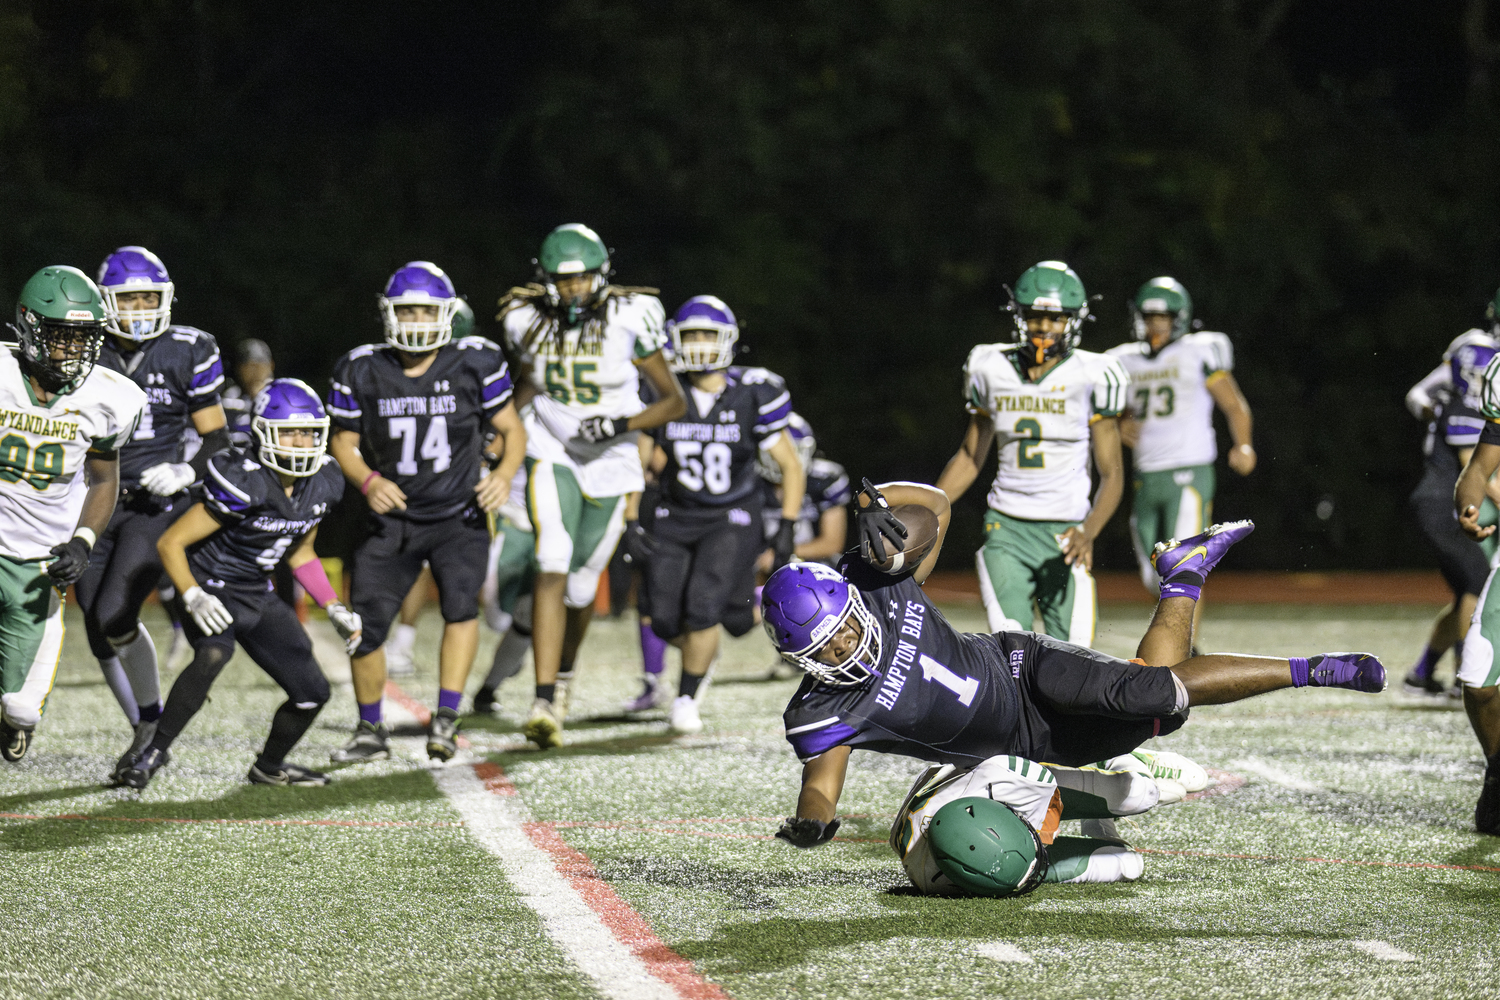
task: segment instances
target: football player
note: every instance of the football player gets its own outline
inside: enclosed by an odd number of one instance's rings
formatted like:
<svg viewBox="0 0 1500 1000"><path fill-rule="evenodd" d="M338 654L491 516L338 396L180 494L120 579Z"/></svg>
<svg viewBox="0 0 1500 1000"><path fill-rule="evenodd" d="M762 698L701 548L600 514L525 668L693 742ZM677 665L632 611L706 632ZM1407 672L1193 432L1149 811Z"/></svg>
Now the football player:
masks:
<svg viewBox="0 0 1500 1000"><path fill-rule="evenodd" d="M844 550L847 536L846 506L851 498L850 481L842 465L817 455L817 445L813 429L801 415L794 412L790 416L786 431L806 472L806 485L803 502L795 521L793 554L800 560L833 563ZM766 544L771 547L782 529L785 494L779 466L763 448L757 467L762 478L764 534ZM757 568L767 575L773 568L773 550L769 547L762 555Z"/></svg>
<svg viewBox="0 0 1500 1000"><path fill-rule="evenodd" d="M1500 588L1495 587L1495 570L1491 570L1483 587L1463 646L1457 680L1462 686L1463 704L1487 762L1484 780L1474 816L1477 832L1500 836L1500 665L1494 653L1500 638ZM1480 525L1481 507L1488 483L1500 467L1500 354L1492 358L1481 376L1479 397L1481 414L1486 419L1477 443L1459 477L1453 498L1461 529L1477 541L1496 535L1496 525Z"/></svg>
<svg viewBox="0 0 1500 1000"><path fill-rule="evenodd" d="M480 602L489 626L502 637L495 650L490 670L473 697L473 711L488 715L497 711L496 691L503 681L519 673L526 652L531 646L533 589L536 569L534 533L526 506L527 476L523 469L514 479L509 497L494 515L494 525L485 580L480 593Z"/></svg>
<svg viewBox="0 0 1500 1000"><path fill-rule="evenodd" d="M642 617L649 617L654 635L679 647L683 658L678 694L671 707L671 728L678 733L694 733L703 729L699 708L705 677L718 652L720 624L735 638L748 633L755 623L752 611L756 561L763 547L762 495L756 460L762 450L777 468L783 489L780 527L772 542L776 566L785 564L793 554L795 524L805 496L805 471L786 429L792 410L790 396L781 377L763 368L732 365L740 330L731 308L715 296L699 295L684 303L667 326L679 381L690 400L687 413L652 431L655 444L652 464L661 485L644 573Z"/></svg>
<svg viewBox="0 0 1500 1000"><path fill-rule="evenodd" d="M1429 426L1423 444L1424 472L1409 500L1410 511L1436 556L1442 574L1455 599L1436 619L1422 653L1405 678L1404 693L1415 696L1443 696L1445 688L1434 676L1435 667L1449 649L1463 644L1496 549L1497 539L1492 536L1477 543L1461 530L1452 515L1453 492L1460 472L1478 443L1485 421L1480 411L1480 379L1500 345L1495 336L1500 298L1499 291L1486 308L1492 330L1470 329L1455 339L1444 352L1440 380L1429 376L1407 393L1408 407ZM1480 502L1479 525L1494 524L1499 516L1492 500L1487 496ZM1462 697L1462 685L1455 684L1452 694Z"/></svg>
<svg viewBox="0 0 1500 1000"><path fill-rule="evenodd" d="M431 262L413 261L396 270L379 298L386 343L361 346L344 355L335 366L328 404L335 427L330 448L348 480L368 497L372 534L355 550L351 604L363 623L362 637L351 664L360 720L350 741L332 755L335 762L360 762L390 756L381 707L387 678L383 642L425 561L432 567L445 624L440 648L438 704L429 727L427 753L432 760L449 761L457 751L458 711L478 642L478 595L484 578L489 542L485 513L500 507L524 456L525 431L513 405L510 374L498 344L477 335L452 340L454 314L460 301L448 276ZM481 468L486 424L495 431L488 475Z"/></svg>
<svg viewBox="0 0 1500 1000"><path fill-rule="evenodd" d="M943 492L925 485L900 483L861 492L857 529L861 554L846 556L838 570L815 563L793 563L772 574L761 595L765 626L777 650L807 674L784 712L785 733L805 768L796 813L783 828L787 838L802 847L828 840L851 749L860 748L966 767L1003 754L1077 767L1129 753L1149 739L1181 728L1192 705L1223 704L1282 688L1315 686L1378 692L1385 686L1385 668L1369 653L1335 653L1288 659L1238 655L1189 656L1193 609L1207 574L1233 544L1254 529L1248 520L1214 526L1199 536L1159 544L1155 554L1162 595L1133 662L1036 633L1006 630L990 635L960 634L927 599L919 586L935 564L948 523L949 507ZM906 530L887 505L920 504L938 516L937 540L914 570L888 575L872 568L886 559L886 543L901 549Z"/></svg>
<svg viewBox="0 0 1500 1000"><path fill-rule="evenodd" d="M1140 287L1132 303L1134 341L1111 348L1107 353L1120 361L1130 379L1127 408L1120 424L1122 442L1133 449L1133 501L1130 526L1143 584L1154 594L1159 585L1150 557L1156 543L1170 537L1186 537L1203 531L1211 521L1217 447L1212 417L1215 405L1225 414L1233 444L1227 458L1230 469L1245 476L1255 469L1251 411L1233 375L1233 349L1225 333L1193 330L1192 301L1187 289L1173 277L1152 278Z"/></svg>
<svg viewBox="0 0 1500 1000"><path fill-rule="evenodd" d="M1027 270L1019 279L1007 311L1013 321L1014 344L980 344L970 353L965 371L969 425L962 443L936 484L953 501L976 480L992 441L997 444L999 461L985 516L985 543L976 555L981 592L991 630L1019 630L1031 627L1034 600L1040 609L1045 632L1084 645L1092 645L1096 621L1096 593L1091 571L1094 541L1119 504L1125 482L1117 418L1124 408L1127 376L1116 359L1076 348L1083 322L1089 317L1088 298L1080 278L1064 262L1044 261ZM1099 486L1090 505L1090 459L1099 472Z"/></svg>
<svg viewBox="0 0 1500 1000"><path fill-rule="evenodd" d="M200 500L163 532L157 546L189 620L185 626L195 657L174 682L155 733L134 762L119 773L119 783L140 790L169 762L171 745L208 698L209 689L233 655L236 642L288 695L275 712L265 745L247 774L255 784L309 786L328 784L328 776L284 759L317 717L330 695L329 684L313 656L312 644L291 607L270 591L269 580L274 567L286 557L296 578L327 615L352 652L360 638L360 618L338 601L314 547L318 524L344 493L340 469L326 453L330 420L313 389L296 379L276 379L254 398L255 450L233 449L210 458Z"/></svg>
<svg viewBox="0 0 1500 1000"><path fill-rule="evenodd" d="M144 247L127 246L110 253L99 266L97 281L107 307L107 336L97 363L128 378L143 389L149 401L131 437L120 444L121 494L109 524L94 546L89 566L75 587L91 649L135 730L131 743L110 773L111 781L132 764L153 735L162 710L157 653L152 638L138 617L142 604L161 581L163 568L155 545L163 532L189 506L188 487L201 479L209 457L229 447L230 439L219 391L224 381L219 349L211 334L170 321L175 287L160 259ZM202 440L189 462L184 455L189 428Z"/></svg>
<svg viewBox="0 0 1500 1000"><path fill-rule="evenodd" d="M0 350L0 557L0 756L16 762L26 753L50 692L63 640L63 600L67 586L76 583L89 565L93 548L110 523L120 485L119 450L142 418L146 394L126 377L96 364L111 312L96 284L75 267L54 266L41 269L22 287L13 332L19 345Z"/></svg>
<svg viewBox="0 0 1500 1000"><path fill-rule="evenodd" d="M523 731L542 748L562 745L566 687L590 620L599 580L623 532L627 495L641 491L644 477L635 431L651 429L686 413L686 400L664 356L663 308L653 291L612 285L609 252L597 234L581 223L558 226L544 239L536 262L537 280L504 295L497 318L504 324L505 339L518 363L518 402L526 412L529 515L535 532L537 571L533 597L533 647L537 693ZM644 405L638 392L641 372L651 381L658 401Z"/></svg>

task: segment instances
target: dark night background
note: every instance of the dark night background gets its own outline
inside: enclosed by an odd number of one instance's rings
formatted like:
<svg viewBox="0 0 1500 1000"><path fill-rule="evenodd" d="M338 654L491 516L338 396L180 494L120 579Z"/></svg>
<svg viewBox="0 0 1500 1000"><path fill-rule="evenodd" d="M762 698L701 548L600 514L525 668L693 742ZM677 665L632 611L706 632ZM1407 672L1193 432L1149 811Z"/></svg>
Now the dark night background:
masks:
<svg viewBox="0 0 1500 1000"><path fill-rule="evenodd" d="M389 272L410 258L436 260L475 304L484 329L499 293L528 277L539 240L557 222L587 221L616 249L617 281L659 286L669 311L692 293L717 292L740 313L752 361L784 373L827 454L870 478L935 478L963 431L960 366L973 343L1000 337L1001 286L1040 258L1065 258L1103 300L1084 346L1100 350L1127 337L1127 299L1144 278L1170 272L1188 284L1205 323L1234 337L1238 377L1255 411L1260 469L1243 481L1221 468L1218 516L1255 518L1260 530L1233 558L1242 569L1426 565L1403 512L1419 470L1421 430L1402 408L1403 391L1434 365L1449 339L1476 324L1500 281L1500 134L1494 110L1500 19L1485 2L956 0L398 3L130 0L0 4L0 309L39 265L70 262L90 271L117 244L143 243L165 259L179 288L174 318L213 331L224 345L257 335L276 350L279 371L322 384L337 353L381 336L373 301ZM965 566L978 539L984 489L978 485L965 500L947 558ZM1132 566L1121 510L1099 555L1103 567Z"/></svg>

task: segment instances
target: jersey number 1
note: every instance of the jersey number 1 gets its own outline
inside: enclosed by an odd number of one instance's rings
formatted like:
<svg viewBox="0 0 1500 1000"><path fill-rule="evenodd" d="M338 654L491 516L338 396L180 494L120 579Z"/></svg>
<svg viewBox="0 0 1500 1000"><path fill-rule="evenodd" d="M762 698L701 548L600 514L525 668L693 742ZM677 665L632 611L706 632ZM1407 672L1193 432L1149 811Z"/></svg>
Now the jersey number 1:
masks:
<svg viewBox="0 0 1500 1000"><path fill-rule="evenodd" d="M919 658L924 681L936 682L957 694L960 705L970 707L977 693L979 681L972 677L960 677L950 669L923 653Z"/></svg>
<svg viewBox="0 0 1500 1000"><path fill-rule="evenodd" d="M417 417L398 417L389 419L389 435L392 440L399 438L401 442L401 456L397 464L397 474L404 476L416 475L419 470L417 455L432 462L432 472L441 473L451 466L451 449L449 444L445 415L432 416L418 454L417 443Z"/></svg>

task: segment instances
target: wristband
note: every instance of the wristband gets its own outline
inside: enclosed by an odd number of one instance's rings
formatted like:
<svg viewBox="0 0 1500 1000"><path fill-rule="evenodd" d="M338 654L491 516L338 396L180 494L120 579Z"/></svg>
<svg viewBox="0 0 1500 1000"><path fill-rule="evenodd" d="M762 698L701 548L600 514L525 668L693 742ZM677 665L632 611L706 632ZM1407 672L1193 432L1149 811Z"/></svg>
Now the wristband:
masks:
<svg viewBox="0 0 1500 1000"><path fill-rule="evenodd" d="M383 478L378 470L372 470L362 483L360 487L361 493L367 496L369 486L373 479L379 477Z"/></svg>
<svg viewBox="0 0 1500 1000"><path fill-rule="evenodd" d="M88 527L80 526L74 532L73 537L83 539L91 550L96 543L97 539L96 533Z"/></svg>

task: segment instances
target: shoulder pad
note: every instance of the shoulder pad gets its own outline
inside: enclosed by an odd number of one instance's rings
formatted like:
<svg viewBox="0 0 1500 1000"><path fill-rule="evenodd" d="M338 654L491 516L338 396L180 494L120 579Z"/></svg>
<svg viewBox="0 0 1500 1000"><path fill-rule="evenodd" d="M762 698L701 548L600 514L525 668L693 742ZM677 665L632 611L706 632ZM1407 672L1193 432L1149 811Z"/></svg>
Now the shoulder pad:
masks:
<svg viewBox="0 0 1500 1000"><path fill-rule="evenodd" d="M233 448L210 457L203 481L204 502L219 512L235 517L241 517L263 500L257 482L262 465L244 449Z"/></svg>
<svg viewBox="0 0 1500 1000"><path fill-rule="evenodd" d="M493 341L478 335L470 335L453 342L459 350L485 350L500 351L499 345Z"/></svg>
<svg viewBox="0 0 1500 1000"><path fill-rule="evenodd" d="M193 343L202 338L213 340L212 336L203 330L193 327L174 324L166 330L173 339L188 343Z"/></svg>
<svg viewBox="0 0 1500 1000"><path fill-rule="evenodd" d="M1485 331L1476 328L1472 328L1458 336L1449 344L1443 355L1443 361L1451 360L1451 355L1462 347L1472 345L1490 347L1497 347L1497 339Z"/></svg>
<svg viewBox="0 0 1500 1000"><path fill-rule="evenodd" d="M1145 354L1147 345L1143 342L1137 341L1127 341L1109 348L1104 353L1109 356L1120 357L1126 357Z"/></svg>
<svg viewBox="0 0 1500 1000"><path fill-rule="evenodd" d="M779 375L763 367L745 367L738 370L738 379L742 384L751 385L763 383L770 383L774 385L780 385L785 382Z"/></svg>
<svg viewBox="0 0 1500 1000"><path fill-rule="evenodd" d="M378 350L387 345L373 343L359 346L348 352L345 356L347 360L372 356Z"/></svg>

